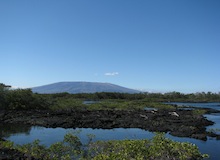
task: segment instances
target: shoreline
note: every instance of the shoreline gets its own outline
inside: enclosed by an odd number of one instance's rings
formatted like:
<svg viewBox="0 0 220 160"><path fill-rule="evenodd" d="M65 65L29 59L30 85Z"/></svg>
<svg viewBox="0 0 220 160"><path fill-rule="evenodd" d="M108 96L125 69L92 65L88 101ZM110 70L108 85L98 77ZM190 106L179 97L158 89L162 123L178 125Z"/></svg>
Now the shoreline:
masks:
<svg viewBox="0 0 220 160"><path fill-rule="evenodd" d="M61 111L39 110L27 110L19 111L11 110L9 111L0 111L0 121L4 124L21 124L35 126L39 126L51 128L61 127L64 128L100 128L104 129L123 128L138 128L146 130L153 132L168 132L173 136L194 138L206 141L208 136L213 137L220 140L220 135L219 135L206 131L206 127L215 124L208 120L202 115L195 115L192 111L188 110L160 110L156 111L134 110L96 110L92 111L88 110L81 110Z"/></svg>

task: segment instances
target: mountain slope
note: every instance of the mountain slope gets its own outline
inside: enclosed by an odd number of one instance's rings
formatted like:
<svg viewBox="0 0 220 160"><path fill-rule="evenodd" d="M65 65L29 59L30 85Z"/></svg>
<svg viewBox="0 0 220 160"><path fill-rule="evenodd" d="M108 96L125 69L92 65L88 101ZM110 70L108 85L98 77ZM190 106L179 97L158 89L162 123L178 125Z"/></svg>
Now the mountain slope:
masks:
<svg viewBox="0 0 220 160"><path fill-rule="evenodd" d="M32 90L33 92L38 93L60 93L64 92L73 93L86 93L105 92L111 92L130 93L138 93L141 91L131 89L116 85L108 83L89 82L57 82L59 83L55 83L37 87L33 87Z"/></svg>

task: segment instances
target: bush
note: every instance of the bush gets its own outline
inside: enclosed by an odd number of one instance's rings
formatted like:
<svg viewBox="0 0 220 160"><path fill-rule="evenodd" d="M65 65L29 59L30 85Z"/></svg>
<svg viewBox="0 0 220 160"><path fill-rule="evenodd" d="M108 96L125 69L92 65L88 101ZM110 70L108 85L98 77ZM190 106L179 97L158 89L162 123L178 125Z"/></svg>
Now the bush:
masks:
<svg viewBox="0 0 220 160"><path fill-rule="evenodd" d="M157 133L155 137L151 140L126 140L118 141L112 140L114 141L101 142L97 142L96 144L97 146L93 148L96 152L96 156L94 156L94 159L97 160L106 159L104 160L117 159L136 159L140 160L151 159L179 159L183 160L188 159L202 159L208 155L203 155L199 152L198 147L193 144L184 142L176 142L164 137L164 134L158 133Z"/></svg>
<svg viewBox="0 0 220 160"><path fill-rule="evenodd" d="M0 109L6 109L19 110L38 109L44 109L48 108L49 104L47 101L48 100L41 95L40 95L32 93L31 89L24 89L8 90L2 89L0 86Z"/></svg>
<svg viewBox="0 0 220 160"><path fill-rule="evenodd" d="M197 146L193 144L184 142L176 142L165 137L163 133L158 133L150 140L147 139L143 140L120 140L102 141L92 142L91 139L92 136L89 136L89 140L87 144L82 144L79 138L75 134L69 133L64 137L64 141L53 144L48 148L47 148L39 143L39 139L31 143L20 146L19 145L15 146L13 143L6 141L0 141L0 149L4 147L16 149L22 152L31 157L47 160L48 159L57 160L64 159L62 160L75 159L84 159L105 160L109 160L116 159L120 160L129 159L145 160L152 159L178 159L182 160L195 159L202 159L208 156L206 154L202 155L199 151Z"/></svg>

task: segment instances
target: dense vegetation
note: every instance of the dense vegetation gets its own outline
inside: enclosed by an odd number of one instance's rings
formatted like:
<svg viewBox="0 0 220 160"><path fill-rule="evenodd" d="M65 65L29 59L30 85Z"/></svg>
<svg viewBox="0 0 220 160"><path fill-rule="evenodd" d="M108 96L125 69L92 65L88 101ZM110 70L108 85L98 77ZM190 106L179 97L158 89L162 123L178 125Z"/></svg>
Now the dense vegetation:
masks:
<svg viewBox="0 0 220 160"><path fill-rule="evenodd" d="M161 93L141 93L137 94L115 93L99 93L89 94L85 93L77 94L60 93L54 94L37 94L32 92L31 89L20 89L12 90L9 86L0 83L0 110L67 110L65 111L74 110L127 110L144 109L147 107L151 107L159 109L174 109L178 106L169 105L160 102L220 102L220 94L208 92L206 93L184 94L177 92L172 92L163 94ZM88 144L82 144L82 143L77 136L71 134L67 134L62 142L55 143L48 148L40 144L38 140L30 144L20 146L8 141L0 141L0 149L5 148L13 149L23 153L26 155L35 157L38 159L94 159L98 160L101 159L162 159L201 159L206 155L201 155L201 154L196 146L189 143L183 143L175 142L169 139L165 138L163 134L158 134L151 140L138 140L104 141L92 142L92 136L89 137ZM193 113L199 115L203 114L207 111L200 109L198 110L194 110ZM86 101L94 102L89 104L83 103Z"/></svg>
<svg viewBox="0 0 220 160"><path fill-rule="evenodd" d="M16 109L20 110L25 109L44 109L48 107L47 101L43 95L40 95L32 93L31 89L22 89L10 90L10 86L7 86L3 84L0 84L0 109Z"/></svg>
<svg viewBox="0 0 220 160"><path fill-rule="evenodd" d="M164 137L164 134L158 132L152 140L147 139L139 140L119 140L103 141L99 141L93 142L93 135L88 135L88 142L85 144L82 143L79 138L74 134L70 133L65 135L64 140L51 145L50 147L46 147L43 145L41 145L39 139L31 143L23 145L14 145L13 142L7 141L0 141L0 148L7 148L17 150L24 154L28 157L33 157L39 159L50 160L63 160L80 159L109 160L116 159L120 160L125 159L134 159L139 160L152 159L178 159L182 160L191 159L202 159L208 155L204 154L201 154L196 146L190 143L180 142L176 142Z"/></svg>
<svg viewBox="0 0 220 160"><path fill-rule="evenodd" d="M150 93L146 92L134 94L124 93L116 93L100 92L102 93L97 93L91 94L87 93L73 94L72 97L75 98L80 98L96 100L105 99L113 99L132 100L143 100L155 102L220 102L220 92L218 93L206 92L208 93L202 92L186 94L185 94L178 92L158 93ZM55 94L55 96L61 96L59 97L65 96L63 97L70 95L67 93L57 93L59 94Z"/></svg>
<svg viewBox="0 0 220 160"><path fill-rule="evenodd" d="M18 110L29 109L50 109L54 110L61 109L96 109L142 109L146 107L165 108L174 108L170 105L163 104L160 102L173 102L171 101L180 102L220 102L220 93L213 93L209 92L205 93L206 92L191 94L184 94L177 92L172 92L163 94L161 93L140 93L136 94L118 93L106 93L106 92L90 94L85 93L75 94L62 93L52 94L37 94L32 92L31 89L19 89L13 90L9 88L11 87L3 84L0 84L0 109L14 109ZM88 105L82 103L86 100L98 101L96 103Z"/></svg>

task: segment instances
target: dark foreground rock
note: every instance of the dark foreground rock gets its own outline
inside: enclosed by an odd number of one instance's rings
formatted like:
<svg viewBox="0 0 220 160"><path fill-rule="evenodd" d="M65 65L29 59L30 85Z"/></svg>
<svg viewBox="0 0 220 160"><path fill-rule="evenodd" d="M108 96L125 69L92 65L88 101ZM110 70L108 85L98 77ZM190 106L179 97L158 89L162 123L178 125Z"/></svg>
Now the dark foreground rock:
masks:
<svg viewBox="0 0 220 160"><path fill-rule="evenodd" d="M54 112L50 111L5 111L0 113L0 121L3 123L15 123L26 124L34 126L54 127L73 128L101 128L105 129L120 128L139 128L155 132L169 132L171 135L183 137L190 137L203 140L206 140L209 134L206 130L206 126L214 124L202 116L198 115L194 115L192 111L188 110L168 111L169 110L149 111L137 110L133 111L117 110L101 110L91 111L73 110L71 111L58 111Z"/></svg>
<svg viewBox="0 0 220 160"><path fill-rule="evenodd" d="M14 149L2 148L0 148L0 159L3 160L36 160L35 158L26 156L25 154L18 151Z"/></svg>
<svg viewBox="0 0 220 160"><path fill-rule="evenodd" d="M38 160L33 157L27 156L23 153L19 152L18 150L6 148L2 146L1 145L0 143L0 160ZM0 138L0 142L2 141L6 141Z"/></svg>

